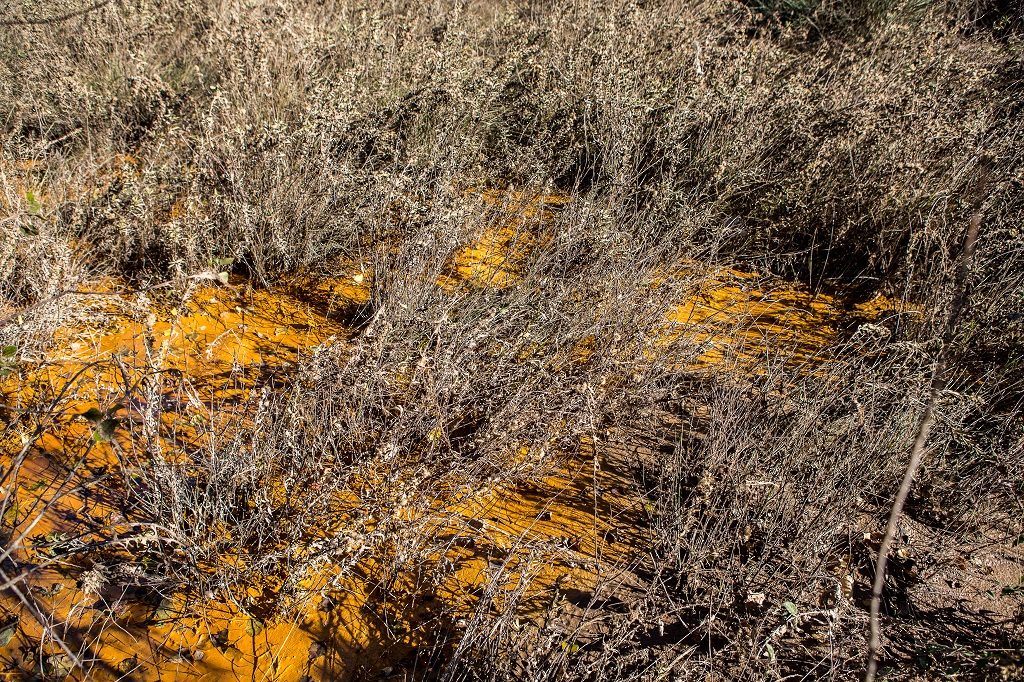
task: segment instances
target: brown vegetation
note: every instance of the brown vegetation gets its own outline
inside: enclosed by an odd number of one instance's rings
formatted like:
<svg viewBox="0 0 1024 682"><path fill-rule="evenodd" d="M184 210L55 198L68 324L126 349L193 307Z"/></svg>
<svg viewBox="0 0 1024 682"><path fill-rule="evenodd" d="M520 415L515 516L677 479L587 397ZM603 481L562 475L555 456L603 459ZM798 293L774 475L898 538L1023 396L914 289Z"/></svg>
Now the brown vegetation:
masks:
<svg viewBox="0 0 1024 682"><path fill-rule="evenodd" d="M183 0L43 4L16 0L0 24L0 535L0 666L20 678L153 679L852 679L865 671L872 574L888 516L926 406L934 421L891 545L883 592L880 662L887 679L1012 679L1024 666L1022 351L1024 347L1024 124L1024 19L1015 4L999 0L531 3L194 2ZM982 215L977 253L960 278L953 265L972 214ZM931 374L939 356L947 368L935 392ZM948 334L951 300L966 301Z"/></svg>

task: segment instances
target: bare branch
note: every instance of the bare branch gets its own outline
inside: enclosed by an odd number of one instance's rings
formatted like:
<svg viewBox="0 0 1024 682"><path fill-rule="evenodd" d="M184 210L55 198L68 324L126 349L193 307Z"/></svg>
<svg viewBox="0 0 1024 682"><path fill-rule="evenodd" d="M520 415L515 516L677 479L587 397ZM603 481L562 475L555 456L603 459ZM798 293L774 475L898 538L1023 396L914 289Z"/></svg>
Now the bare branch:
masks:
<svg viewBox="0 0 1024 682"><path fill-rule="evenodd" d="M966 301L968 268L974 252L981 222L981 215L979 211L972 217L960 256L955 277L956 291L941 340L942 344L934 365L927 404L920 420L908 465L891 509L875 568L870 614L870 637L865 682L872 682L876 678L881 638L879 617L888 556L895 537L899 520L901 516L915 476L925 454L928 437L935 420L935 405L945 385L945 370L956 327Z"/></svg>
<svg viewBox="0 0 1024 682"><path fill-rule="evenodd" d="M62 14L46 17L41 17L21 19L8 19L0 20L0 26L41 25L53 24L61 22L90 13L107 5L110 4L110 0L100 0L91 5Z"/></svg>

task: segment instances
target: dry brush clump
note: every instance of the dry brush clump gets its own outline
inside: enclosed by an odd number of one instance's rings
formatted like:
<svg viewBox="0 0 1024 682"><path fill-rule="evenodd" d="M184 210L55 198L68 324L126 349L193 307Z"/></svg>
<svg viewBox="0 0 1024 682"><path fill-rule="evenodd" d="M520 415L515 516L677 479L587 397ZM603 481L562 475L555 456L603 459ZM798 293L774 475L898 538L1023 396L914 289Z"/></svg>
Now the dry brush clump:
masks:
<svg viewBox="0 0 1024 682"><path fill-rule="evenodd" d="M572 5L546 9L497 3L452 6L428 15L415 6L313 8L299 3L247 8L167 2L121 9L111 4L79 19L50 26L6 27L7 98L15 105L6 125L6 149L48 162L67 155L103 164L114 153L139 156L139 172L93 200L65 227L94 243L123 269L177 273L202 269L210 258L231 256L259 276L317 264L354 244L361 217L400 194L448 181L532 184L552 178L563 187L607 195L624 215L639 212L645 237L695 243L723 256L740 255L818 284L824 276L867 277L916 292L957 240L957 227L972 208L970 194L980 163L989 158L1003 187L987 210L989 230L1011 227L1018 177L1019 56L1013 43L960 22L966 9L886 3L850 32L813 19L816 14L841 9L818 3L807 22L774 21L738 3L703 3L696 6L614 4L597 13Z"/></svg>
<svg viewBox="0 0 1024 682"><path fill-rule="evenodd" d="M635 464L649 501L645 507L654 537L648 554L614 570L570 609L556 599L545 619L524 629L509 613L485 608L441 679L660 679L670 675L746 680L797 674L843 680L863 671L872 570L886 510L905 463L893 454L909 451L928 378L928 362L920 353L893 346L884 358L847 358L830 364L816 377L788 375L781 369L753 382L690 376L666 379L663 385L678 399L652 404L640 428L647 437L658 432L653 453ZM897 680L948 674L984 679L1010 673L1021 633L1011 625L978 618L965 632L946 614L918 606L910 595L947 551L965 537L959 529L931 548L902 541L890 573L884 607L888 627L897 631L886 642L888 675ZM1015 495L1004 488L1014 481L982 467L956 468L946 460L970 430L969 401L952 389L940 403L931 469L923 480L948 479L975 493L985 489L988 500L972 499L986 513L1005 514ZM1020 534L1019 522L1007 517L981 524L1005 534ZM912 516L927 519L928 494L921 493ZM971 517L980 509L943 508L950 516ZM642 576L641 588L623 577Z"/></svg>
<svg viewBox="0 0 1024 682"><path fill-rule="evenodd" d="M253 545L249 566L260 573L258 560L280 561L270 547L293 548L310 529L332 516L325 500L363 480L365 497L341 517L344 534L361 514L374 517L378 535L388 535L385 517L418 505L421 514L446 501L446 490L477 486L486 481L513 482L544 463L542 457L516 466L513 459L520 447L539 453L568 449L629 400L651 377L642 360L667 303L646 300L642 284L628 282L625 272L613 278L614 254L623 259L618 267L635 262L612 252L574 271L571 284L564 278L564 252L551 248L531 263L529 280L506 289L463 285L452 293L435 284L451 257L424 231L374 262L374 296L354 319L359 325L352 339L300 362L286 389L269 384L251 390L253 405L213 406L200 434L165 432L158 412L166 394L183 390L165 385L147 401L155 440L140 434L130 442L153 446L140 453L134 465L146 474L133 496L141 516L174 530L178 538L192 537L211 542L207 555L192 558L190 581L200 581L203 569L216 553ZM273 491L282 481L297 491L294 503ZM160 453L175 450L186 456L183 462L163 462ZM298 524L295 536L281 539L291 523ZM225 523L233 532L217 539ZM245 428L230 425L241 415ZM214 427L223 419L223 436Z"/></svg>

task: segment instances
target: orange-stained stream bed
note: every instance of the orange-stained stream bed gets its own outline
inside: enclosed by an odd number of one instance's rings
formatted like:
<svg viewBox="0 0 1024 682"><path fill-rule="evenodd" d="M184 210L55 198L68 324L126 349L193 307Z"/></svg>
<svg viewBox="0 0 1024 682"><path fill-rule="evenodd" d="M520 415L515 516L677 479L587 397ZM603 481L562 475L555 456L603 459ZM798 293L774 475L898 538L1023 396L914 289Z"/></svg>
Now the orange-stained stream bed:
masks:
<svg viewBox="0 0 1024 682"><path fill-rule="evenodd" d="M12 679L38 676L146 680L328 680L378 676L415 658L416 649L431 646L437 630L459 631L483 598L499 610L514 602L519 618L541 614L558 594L590 592L607 572L648 548L645 501L587 441L575 453L551 455L552 465L525 484L496 483L435 505L423 527L436 546L429 556L442 578L428 589L414 576L400 576L387 587L405 598L390 602L381 598L380 569L369 555L344 571L328 566L302 583L310 598L273 617L260 620L234 603L215 596L168 594L157 600L107 594L96 586L95 568L48 562L47 547L87 537L90 523L114 527L127 522L89 486L100 489L118 449L132 444L92 436L103 429L106 406L126 402L124 383L169 372L189 379L180 409L164 414L187 434L187 415L215 404L228 413L268 377L286 381L291 369L316 348L350 343L351 333L331 310L367 304L373 273L357 265L341 276L311 284L318 296L296 296L294 289L252 290L240 282L196 286L177 304L119 291L116 281L96 286L110 310L93 325L62 330L45 360L1 381L7 418L2 454L5 546L13 548L4 564L5 582L27 569L31 574L14 584L24 598L7 588L0 599L0 666ZM837 326L849 313L838 302L737 271L721 270L709 274L666 318L662 343L684 336L697 341L698 353L686 361L696 367L733 363L740 368L777 359L807 363L837 336ZM540 240L522 221L512 220L459 251L439 286L447 290L462 283L502 288L516 285L520 264ZM45 406L51 400L65 406L51 424L10 416ZM563 197L524 199L522 215L543 218ZM899 310L897 305L879 299L854 312L867 320ZM80 671L50 633L56 633L85 667ZM120 407L127 413L144 411L144 404ZM75 395L61 396L62 387L74 384ZM27 432L40 423L41 435Z"/></svg>

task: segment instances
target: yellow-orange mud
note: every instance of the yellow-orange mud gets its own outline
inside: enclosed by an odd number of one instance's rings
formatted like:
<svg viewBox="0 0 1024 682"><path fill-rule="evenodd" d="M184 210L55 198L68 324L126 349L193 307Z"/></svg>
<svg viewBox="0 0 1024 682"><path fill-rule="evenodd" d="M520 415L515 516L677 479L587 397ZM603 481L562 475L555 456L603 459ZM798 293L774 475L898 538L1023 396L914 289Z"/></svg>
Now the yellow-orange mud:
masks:
<svg viewBox="0 0 1024 682"><path fill-rule="evenodd" d="M436 546L430 561L448 567L441 582L427 589L406 575L386 587L408 598L395 604L380 600L379 567L367 559L342 575L327 570L304 581L309 593L329 593L267 622L257 622L234 606L214 598L149 604L126 599L113 615L104 612L82 571L56 565L37 571L21 585L67 637L75 650L84 643L86 671L71 672L76 678L152 680L332 680L381 672L431 642L431 632L453 628L484 598L499 612L514 598L518 617L539 616L559 593L589 594L603 573L649 547L643 500L609 461L595 461L593 443L583 442L575 455L552 455L548 473L515 488L503 483L435 504L423 532ZM4 482L13 503L6 513L16 536L35 523L11 558L16 562L44 561L47 541L86 533L86 519L117 526L114 510L94 496L59 488L69 464L84 456L84 473L96 473L112 463L114 443L96 442L83 452L68 448L90 442L93 426L76 414L124 401L119 379L152 371L179 373L191 385L198 406L246 393L258 378L278 372L284 376L313 347L347 343L350 335L337 311L367 304L372 273L356 266L343 276L269 291L251 290L242 282L194 287L182 301L171 302L118 291L116 281L97 286L97 293L108 297L109 311L94 324L61 331L46 362L0 382L5 402L11 410L33 409L84 371L68 406L30 450L17 476ZM667 319L662 343L687 335L703 344L695 366L741 360L762 361L777 355L807 363L836 337L836 327L850 311L829 296L817 296L745 273L727 270L711 274ZM439 286L514 286L524 257L544 239L536 228L565 197L485 194L485 201L518 204L519 218L485 228L478 242L461 249ZM0 598L0 630L16 625L0 651L0 663L11 676L29 678L39 670L40 641L51 671L66 665L57 647L16 597L6 590ZM21 448L18 425L12 425L0 452L0 467L7 472ZM852 313L871 319L898 308L884 300ZM51 499L56 503L42 515L38 510Z"/></svg>
<svg viewBox="0 0 1024 682"><path fill-rule="evenodd" d="M769 278L730 269L721 269L702 279L694 291L669 314L662 342L667 343L682 337L698 344L699 353L692 361L697 366L725 365L741 367L748 372L779 363L811 365L820 360L819 353L839 338L839 324L853 320L878 320L894 314L914 312L904 303L879 296L868 302L846 306L843 301L829 294L816 294Z"/></svg>
<svg viewBox="0 0 1024 682"><path fill-rule="evenodd" d="M487 204L503 208L505 213L497 223L486 227L476 242L466 246L458 252L449 267L450 273L441 277L437 283L443 288L450 289L462 283L477 286L507 288L519 281L524 260L534 248L543 243L545 237L538 229L552 216L552 210L565 205L570 198L564 195L530 195L517 192L500 192L491 190L477 192Z"/></svg>
<svg viewBox="0 0 1024 682"><path fill-rule="evenodd" d="M189 380L197 413L212 400L225 403L268 373L284 373L315 346L338 342L343 329L321 311L282 292L248 291L243 286L202 286L191 291L184 302L159 304L127 295L117 302L110 298L111 314L96 325L60 332L48 362L27 370L23 381L11 376L3 383L5 403L10 408L29 408L48 399L80 376L73 393L63 401L64 411L36 443L14 479L5 482L13 494L4 517L16 524L13 537L29 532L12 558L22 565L47 559L35 546L59 538L88 537L88 520L118 526L116 511L93 495L59 494L115 463L111 443L90 441L93 425L79 416L91 408L105 409L125 400L122 377L138 377L157 372L175 372ZM105 623L97 597L78 588L75 577L58 565L34 574L28 584L30 594L57 623L71 623L70 632L84 632L89 645L89 679L115 679L130 672L132 679L231 679L280 669L279 679L300 679L304 673L311 635L293 622L272 623L258 633L246 632L247 619L232 608L215 602L191 606L187 612L200 618L174 618L173 626L153 624L153 605L127 606L101 633L90 629ZM17 634L1 649L0 659L10 672L25 668L19 648L44 640L42 627L13 595L6 591L0 599L0 623L18 622ZM20 448L16 424L7 431L0 468L8 472ZM373 646L370 637L358 630L341 639L351 646ZM68 468L78 457L85 457L78 474L60 489ZM190 405L164 417L185 419ZM40 516L40 504L55 498L57 503ZM109 295L112 284L97 288L97 296ZM342 603L333 618L350 607ZM46 650L58 656L59 649L50 645ZM187 432L187 424L175 427Z"/></svg>

